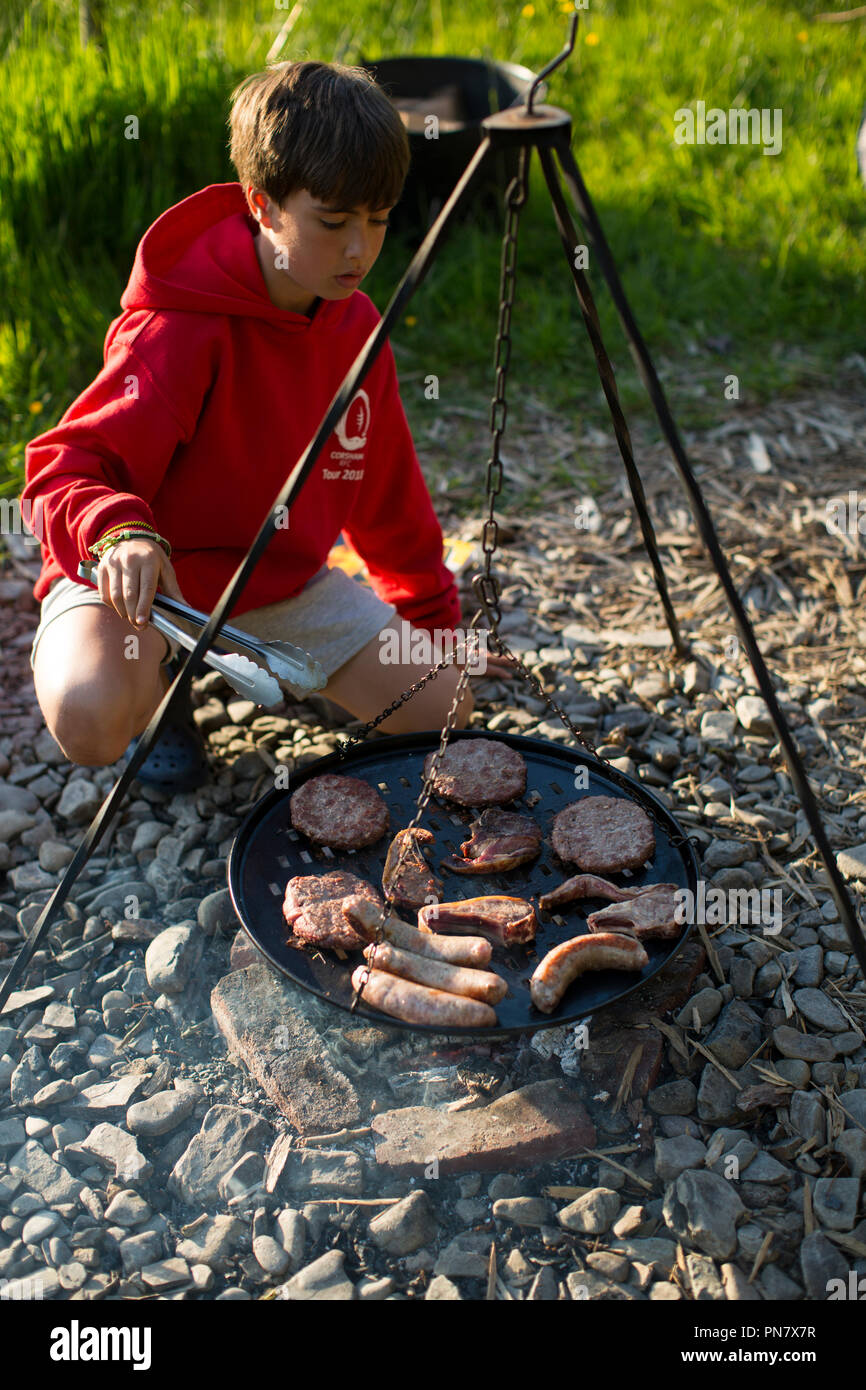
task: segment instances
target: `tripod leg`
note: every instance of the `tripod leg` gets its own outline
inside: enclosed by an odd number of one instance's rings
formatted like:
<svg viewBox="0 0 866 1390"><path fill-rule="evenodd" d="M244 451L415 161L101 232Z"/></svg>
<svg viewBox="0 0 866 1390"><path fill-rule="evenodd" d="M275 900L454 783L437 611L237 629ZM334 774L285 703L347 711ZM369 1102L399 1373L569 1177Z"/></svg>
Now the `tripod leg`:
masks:
<svg viewBox="0 0 866 1390"><path fill-rule="evenodd" d="M549 149L540 146L539 156L550 193L568 265L574 280L578 301L594 354L642 532L644 543L653 571L656 585L677 656L688 656L688 646L682 637L669 592L640 475L634 460L629 432L618 397L615 376L602 339L597 312L586 275L573 263L573 249L577 241L577 235L558 181L555 165Z"/></svg>
<svg viewBox="0 0 866 1390"><path fill-rule="evenodd" d="M790 728L780 708L771 679L751 625L735 587L699 484L690 466L653 365L628 304L605 236L567 139L554 142L565 182L606 280L632 352L689 497L700 534L719 577L758 684L778 734L792 780L828 876L833 897L861 969L866 977L866 939L838 866Z"/></svg>

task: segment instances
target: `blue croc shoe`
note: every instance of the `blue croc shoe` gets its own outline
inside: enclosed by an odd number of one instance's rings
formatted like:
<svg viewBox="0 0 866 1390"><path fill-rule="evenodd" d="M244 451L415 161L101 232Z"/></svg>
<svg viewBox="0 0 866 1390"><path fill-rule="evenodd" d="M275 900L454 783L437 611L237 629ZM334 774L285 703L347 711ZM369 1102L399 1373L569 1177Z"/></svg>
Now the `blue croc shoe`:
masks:
<svg viewBox="0 0 866 1390"><path fill-rule="evenodd" d="M179 709L172 711L150 752L135 774L138 781L169 791L187 791L197 788L209 780L210 772L203 738L194 721L188 688L184 695ZM170 681L174 680L180 667L180 660L176 657L164 664ZM139 742L138 736L130 742L124 756L127 763Z"/></svg>

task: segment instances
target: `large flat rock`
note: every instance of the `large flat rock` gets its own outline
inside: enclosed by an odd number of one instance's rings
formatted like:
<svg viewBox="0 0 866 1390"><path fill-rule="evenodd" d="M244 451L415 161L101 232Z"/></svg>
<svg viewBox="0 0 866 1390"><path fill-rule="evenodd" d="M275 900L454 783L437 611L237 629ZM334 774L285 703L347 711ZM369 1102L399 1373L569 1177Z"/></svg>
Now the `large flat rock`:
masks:
<svg viewBox="0 0 866 1390"><path fill-rule="evenodd" d="M289 989L267 965L253 964L224 976L211 991L212 1013L231 1051L236 1054L289 1121L301 1134L333 1132L358 1123L361 1109L354 1086L330 1061L318 1033L294 1006Z"/></svg>
<svg viewBox="0 0 866 1390"><path fill-rule="evenodd" d="M575 1092L558 1080L547 1080L513 1091L483 1107L454 1113L430 1107L416 1106L389 1111L372 1119L377 1162L397 1174L420 1175L434 1163L438 1164L438 1175L463 1171L494 1170L556 1159L596 1145L595 1127Z"/></svg>

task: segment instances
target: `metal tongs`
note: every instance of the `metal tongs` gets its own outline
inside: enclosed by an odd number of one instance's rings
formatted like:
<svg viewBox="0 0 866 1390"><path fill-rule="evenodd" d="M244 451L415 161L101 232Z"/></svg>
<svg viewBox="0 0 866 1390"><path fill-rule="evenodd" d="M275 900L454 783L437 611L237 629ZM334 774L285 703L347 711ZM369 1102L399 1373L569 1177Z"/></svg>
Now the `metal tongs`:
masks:
<svg viewBox="0 0 866 1390"><path fill-rule="evenodd" d="M220 634L234 644L247 648L263 659L274 675L288 682L303 696L325 688L327 677L320 663L307 652L291 643L283 641L264 642L241 630L224 623ZM260 704L274 704L283 698L278 686L257 664L236 654L213 648L204 654L205 663L220 672L238 692ZM150 620L155 627L191 651L196 640L157 610L162 608L203 628L208 623L210 615L158 592L154 597ZM79 563L78 577L93 583L97 564L89 561Z"/></svg>

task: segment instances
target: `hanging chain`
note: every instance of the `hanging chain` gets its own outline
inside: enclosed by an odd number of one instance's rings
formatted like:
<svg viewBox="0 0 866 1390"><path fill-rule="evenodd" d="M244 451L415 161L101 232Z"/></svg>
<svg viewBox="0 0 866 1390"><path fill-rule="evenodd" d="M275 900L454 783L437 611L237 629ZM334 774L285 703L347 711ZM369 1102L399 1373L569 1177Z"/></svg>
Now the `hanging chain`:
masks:
<svg viewBox="0 0 866 1390"><path fill-rule="evenodd" d="M502 488L503 474L500 447L507 419L506 389L511 355L511 319L516 285L517 241L520 213L528 198L528 165L531 146L523 145L520 151L519 170L506 191L506 224L502 244L499 313L494 363L496 375L495 394L491 402L490 423L492 450L487 466L486 481L488 512L482 531L483 572L472 582L491 630L497 636L501 613L499 605L500 585L492 570L492 562L499 540L498 524L495 515L496 500Z"/></svg>

